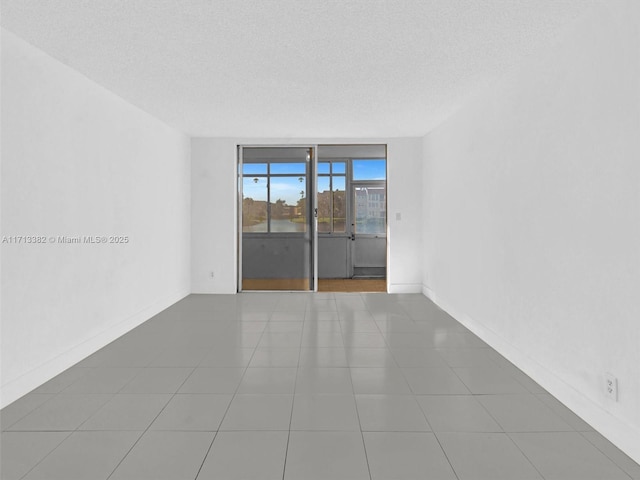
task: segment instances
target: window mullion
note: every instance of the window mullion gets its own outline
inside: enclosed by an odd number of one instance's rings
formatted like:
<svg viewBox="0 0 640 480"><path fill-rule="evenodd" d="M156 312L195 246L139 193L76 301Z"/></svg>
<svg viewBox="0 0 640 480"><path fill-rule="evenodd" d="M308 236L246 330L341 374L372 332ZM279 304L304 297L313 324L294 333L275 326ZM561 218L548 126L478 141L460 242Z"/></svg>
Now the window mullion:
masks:
<svg viewBox="0 0 640 480"><path fill-rule="evenodd" d="M267 233L271 233L271 206L270 187L270 183L271 175L270 168L271 164L267 162Z"/></svg>
<svg viewBox="0 0 640 480"><path fill-rule="evenodd" d="M333 187L332 179L333 181L333 176L330 169L329 182L329 187L330 193L329 195L330 203L329 207L330 211L329 219L330 223L329 233L333 234L334 233L333 226Z"/></svg>

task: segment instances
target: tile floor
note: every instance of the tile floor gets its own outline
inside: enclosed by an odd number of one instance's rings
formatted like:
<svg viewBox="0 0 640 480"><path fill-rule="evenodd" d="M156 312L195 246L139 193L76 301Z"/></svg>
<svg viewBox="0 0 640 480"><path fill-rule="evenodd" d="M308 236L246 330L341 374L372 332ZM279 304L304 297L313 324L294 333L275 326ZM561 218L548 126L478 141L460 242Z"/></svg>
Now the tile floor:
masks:
<svg viewBox="0 0 640 480"><path fill-rule="evenodd" d="M1 479L120 480L284 479L289 480L389 479L588 480L640 479L640 467L510 363L421 295L354 294L247 293L225 296L191 295L1 411Z"/></svg>

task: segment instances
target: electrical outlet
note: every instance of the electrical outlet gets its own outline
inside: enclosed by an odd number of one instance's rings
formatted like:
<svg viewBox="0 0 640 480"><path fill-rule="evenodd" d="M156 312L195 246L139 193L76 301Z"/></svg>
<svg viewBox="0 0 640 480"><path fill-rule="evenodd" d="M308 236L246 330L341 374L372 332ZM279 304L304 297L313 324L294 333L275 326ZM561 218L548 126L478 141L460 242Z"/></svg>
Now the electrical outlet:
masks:
<svg viewBox="0 0 640 480"><path fill-rule="evenodd" d="M605 395L612 400L617 401L618 399L618 381L616 377L609 373L605 373Z"/></svg>
<svg viewBox="0 0 640 480"><path fill-rule="evenodd" d="M215 271L210 271L210 278L214 278L215 277L214 272Z"/></svg>

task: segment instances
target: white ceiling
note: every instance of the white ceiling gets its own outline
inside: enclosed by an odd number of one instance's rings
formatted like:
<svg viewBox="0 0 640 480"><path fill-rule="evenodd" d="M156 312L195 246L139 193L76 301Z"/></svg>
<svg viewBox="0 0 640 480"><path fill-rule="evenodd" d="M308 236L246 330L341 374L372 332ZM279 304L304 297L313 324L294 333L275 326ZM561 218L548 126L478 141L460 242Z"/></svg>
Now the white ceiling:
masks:
<svg viewBox="0 0 640 480"><path fill-rule="evenodd" d="M593 4L591 0L2 0L2 26L175 128L193 136L293 137L382 137L423 135L458 108L469 96L550 41L568 24Z"/></svg>

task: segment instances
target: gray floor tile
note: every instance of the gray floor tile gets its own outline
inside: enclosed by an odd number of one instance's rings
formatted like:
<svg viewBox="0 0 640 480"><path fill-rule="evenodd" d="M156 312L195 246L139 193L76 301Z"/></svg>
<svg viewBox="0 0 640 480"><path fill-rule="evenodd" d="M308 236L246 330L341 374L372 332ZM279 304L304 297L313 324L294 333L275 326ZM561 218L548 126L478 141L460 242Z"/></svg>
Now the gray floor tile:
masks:
<svg viewBox="0 0 640 480"><path fill-rule="evenodd" d="M436 433L438 439L457 476L461 480L539 480L543 478L505 433Z"/></svg>
<svg viewBox="0 0 640 480"><path fill-rule="evenodd" d="M357 394L396 394L401 395L412 393L400 369L396 368L350 368L354 392Z"/></svg>
<svg viewBox="0 0 640 480"><path fill-rule="evenodd" d="M477 396L478 400L501 426L506 432L537 432L570 431L574 430L548 407L533 395L487 395Z"/></svg>
<svg viewBox="0 0 640 480"><path fill-rule="evenodd" d="M486 349L476 349L456 348L454 349L437 349L436 351L447 363L451 367L467 367L492 369L498 367L497 363L491 359L487 353Z"/></svg>
<svg viewBox="0 0 640 480"><path fill-rule="evenodd" d="M300 321L292 322L279 322L275 321L267 323L264 332L267 333L296 333L300 334L303 332L304 322L298 322Z"/></svg>
<svg viewBox="0 0 640 480"><path fill-rule="evenodd" d="M367 314L367 318L345 319L340 319L341 330L345 337L358 333L380 333L379 327L372 317ZM364 345L358 348L365 348L368 346ZM364 313L362 312L353 312L356 313Z"/></svg>
<svg viewBox="0 0 640 480"><path fill-rule="evenodd" d="M249 364L250 367L297 367L300 353L300 348L280 347L257 347Z"/></svg>
<svg viewBox="0 0 640 480"><path fill-rule="evenodd" d="M307 303L307 311L337 311L337 307L335 299L327 299L311 298Z"/></svg>
<svg viewBox="0 0 640 480"><path fill-rule="evenodd" d="M219 430L229 431L250 430L256 431L263 430L289 430L293 400L293 395L275 394L237 394L233 399Z"/></svg>
<svg viewBox="0 0 640 480"><path fill-rule="evenodd" d="M262 321L244 321L240 322L234 322L229 325L225 330L225 332L244 333L260 333L265 332L268 322Z"/></svg>
<svg viewBox="0 0 640 480"><path fill-rule="evenodd" d="M335 322L340 320L338 312L334 311L311 311L305 313L304 319L305 323Z"/></svg>
<svg viewBox="0 0 640 480"><path fill-rule="evenodd" d="M248 311L246 312L237 312L237 317L238 321L261 322L268 322L271 317L271 312L267 311Z"/></svg>
<svg viewBox="0 0 640 480"><path fill-rule="evenodd" d="M271 314L270 321L273 322L303 322L305 318L304 309L301 311L275 311Z"/></svg>
<svg viewBox="0 0 640 480"><path fill-rule="evenodd" d="M396 333L420 333L420 329L416 323L409 317L405 316L390 314L378 314L374 319L380 331L385 335Z"/></svg>
<svg viewBox="0 0 640 480"><path fill-rule="evenodd" d="M390 432L397 431L420 432L430 431L431 429L418 405L413 395L356 395L356 400L359 419L362 431L381 431Z"/></svg>
<svg viewBox="0 0 640 480"><path fill-rule="evenodd" d="M291 430L321 431L359 431L360 429L354 396L347 395L311 394L309 395L295 395L291 425Z"/></svg>
<svg viewBox="0 0 640 480"><path fill-rule="evenodd" d="M347 359L349 366L354 368L363 367L388 368L393 368L397 367L395 360L389 350L385 348L346 348Z"/></svg>
<svg viewBox="0 0 640 480"><path fill-rule="evenodd" d="M299 348L301 343L302 333L290 333L267 333L263 334L258 344L258 348L272 348L276 347Z"/></svg>
<svg viewBox="0 0 640 480"><path fill-rule="evenodd" d="M345 294L335 297L336 304L339 311L362 311L366 310L366 306L364 302L360 296L356 294L350 295L343 295Z"/></svg>
<svg viewBox="0 0 640 480"><path fill-rule="evenodd" d="M416 324L407 313L397 313L379 312L376 313L371 313L371 315L378 324L382 324L387 323L391 325L400 322L401 325L403 322L409 322L412 324ZM381 331L385 332L385 329L381 328Z"/></svg>
<svg viewBox="0 0 640 480"><path fill-rule="evenodd" d="M103 432L74 432L67 438L26 476L24 480L106 480L142 434L142 432L101 431Z"/></svg>
<svg viewBox="0 0 640 480"><path fill-rule="evenodd" d="M211 350L203 347L195 348L179 348L173 347L165 350L155 357L149 366L152 367L195 367L199 366L206 356Z"/></svg>
<svg viewBox="0 0 640 480"><path fill-rule="evenodd" d="M348 348L387 348L387 342L382 334L378 332L351 332L343 335L344 341L344 345ZM330 347L334 345L326 345ZM373 323L374 327L375 323Z"/></svg>
<svg viewBox="0 0 640 480"><path fill-rule="evenodd" d="M143 367L148 366L154 357L157 356L158 352L146 348L142 349L137 345L127 348L120 348L112 344L105 347L83 360L81 364L84 367Z"/></svg>
<svg viewBox="0 0 640 480"><path fill-rule="evenodd" d="M145 431L171 398L171 394L117 394L79 427L79 430L118 430L125 431L129 430L138 431Z"/></svg>
<svg viewBox="0 0 640 480"><path fill-rule="evenodd" d="M290 435L287 454L284 480L369 480L369 473L361 432L298 432L293 431Z"/></svg>
<svg viewBox="0 0 640 480"><path fill-rule="evenodd" d="M88 372L63 390L62 393L67 394L90 394L117 393L140 372L140 368L113 367L88 368Z"/></svg>
<svg viewBox="0 0 640 480"><path fill-rule="evenodd" d="M2 431L7 430L9 428L19 420L53 397L53 394L43 394L29 393L0 410L0 423Z"/></svg>
<svg viewBox="0 0 640 480"><path fill-rule="evenodd" d="M10 430L39 431L67 431L74 430L78 427L105 404L114 395L104 394L79 394L73 395L59 394L48 401L20 420L10 427Z"/></svg>
<svg viewBox="0 0 640 480"><path fill-rule="evenodd" d="M180 387L191 373L194 368L181 368L160 367L156 368L145 368L118 392L121 393L143 393L150 394L175 393Z"/></svg>
<svg viewBox="0 0 640 480"><path fill-rule="evenodd" d="M340 323L338 320L332 321L310 321L312 320L303 322L303 335L308 335L314 333L329 333L342 334L342 328ZM332 348L330 347L305 347L304 345L301 347L308 348ZM335 348L344 348L342 347L332 347Z"/></svg>
<svg viewBox="0 0 640 480"><path fill-rule="evenodd" d="M429 395L425 396L416 396L417 400L434 432L501 432L502 428L481 405L474 396L466 395Z"/></svg>
<svg viewBox="0 0 640 480"><path fill-rule="evenodd" d="M453 370L448 368L403 368L402 371L413 393L417 395L439 395L471 394L463 382L457 377Z"/></svg>
<svg viewBox="0 0 640 480"><path fill-rule="evenodd" d="M206 342L206 345L211 348L233 346L240 348L253 348L257 347L263 335L262 333L248 332L241 333L219 334L209 336L209 341Z"/></svg>
<svg viewBox="0 0 640 480"><path fill-rule="evenodd" d="M413 480L417 479L458 480L434 435L429 433L391 432L380 432L378 433L364 433L365 446L372 480Z"/></svg>
<svg viewBox="0 0 640 480"><path fill-rule="evenodd" d="M431 349L405 348L393 348L392 346L391 351L393 356L398 366L403 368L412 367L444 368L448 368L447 364L444 360L435 350Z"/></svg>
<svg viewBox="0 0 640 480"><path fill-rule="evenodd" d="M207 432L147 431L115 470L109 480L186 480L195 478L203 462L214 437L215 433Z"/></svg>
<svg viewBox="0 0 640 480"><path fill-rule="evenodd" d="M257 393L290 394L294 393L296 374L298 369L294 368L248 368L238 389L238 393Z"/></svg>
<svg viewBox="0 0 640 480"><path fill-rule="evenodd" d="M366 300L362 298L365 309L339 309L338 312L342 320L368 320L373 319L371 309L367 303ZM338 299L336 299L336 303L338 303Z"/></svg>
<svg viewBox="0 0 640 480"><path fill-rule="evenodd" d="M232 398L232 394L176 394L172 398L150 426L151 430L205 431L217 431L230 403Z"/></svg>
<svg viewBox="0 0 640 480"><path fill-rule="evenodd" d="M342 348L346 345L344 340L341 332L329 331L321 331L317 332L308 330L304 330L301 346L308 348Z"/></svg>
<svg viewBox="0 0 640 480"><path fill-rule="evenodd" d="M254 348L250 348L228 347L215 348L208 351L202 359L198 366L203 367L244 367L248 366L254 352Z"/></svg>
<svg viewBox="0 0 640 480"><path fill-rule="evenodd" d="M539 394L535 396L550 408L575 430L583 432L592 432L593 428L564 405L558 400L549 394Z"/></svg>
<svg viewBox="0 0 640 480"><path fill-rule="evenodd" d="M288 439L288 432L219 432L206 459L197 480L282 480Z"/></svg>
<svg viewBox="0 0 640 480"><path fill-rule="evenodd" d="M4 480L16 480L20 479L43 459L48 454L56 448L69 434L68 432L3 432L0 437L0 477Z"/></svg>
<svg viewBox="0 0 640 480"><path fill-rule="evenodd" d="M547 480L629 480L629 476L593 445L577 432L556 432L552 433L513 433L509 435L543 476Z"/></svg>
<svg viewBox="0 0 640 480"><path fill-rule="evenodd" d="M473 394L503 394L520 393L524 394L529 393L523 385L521 384L506 371L498 367L499 368L453 368L455 372Z"/></svg>
<svg viewBox="0 0 640 480"><path fill-rule="evenodd" d="M319 368L342 367L348 367L346 352L345 348L318 348L302 347L301 349L299 361L299 367L304 368Z"/></svg>
<svg viewBox="0 0 640 480"><path fill-rule="evenodd" d="M196 368L179 389L179 393L197 393L220 394L231 394L235 392L239 384L245 369L243 368L216 368L203 367Z"/></svg>
<svg viewBox="0 0 640 480"><path fill-rule="evenodd" d="M325 393L348 394L353 394L353 389L350 372L348 368L299 368L297 375L295 389L295 393Z"/></svg>
<svg viewBox="0 0 640 480"><path fill-rule="evenodd" d="M399 333L395 332L393 333L389 333L385 335L388 345L393 349L432 349L428 336L421 332L406 333Z"/></svg>

